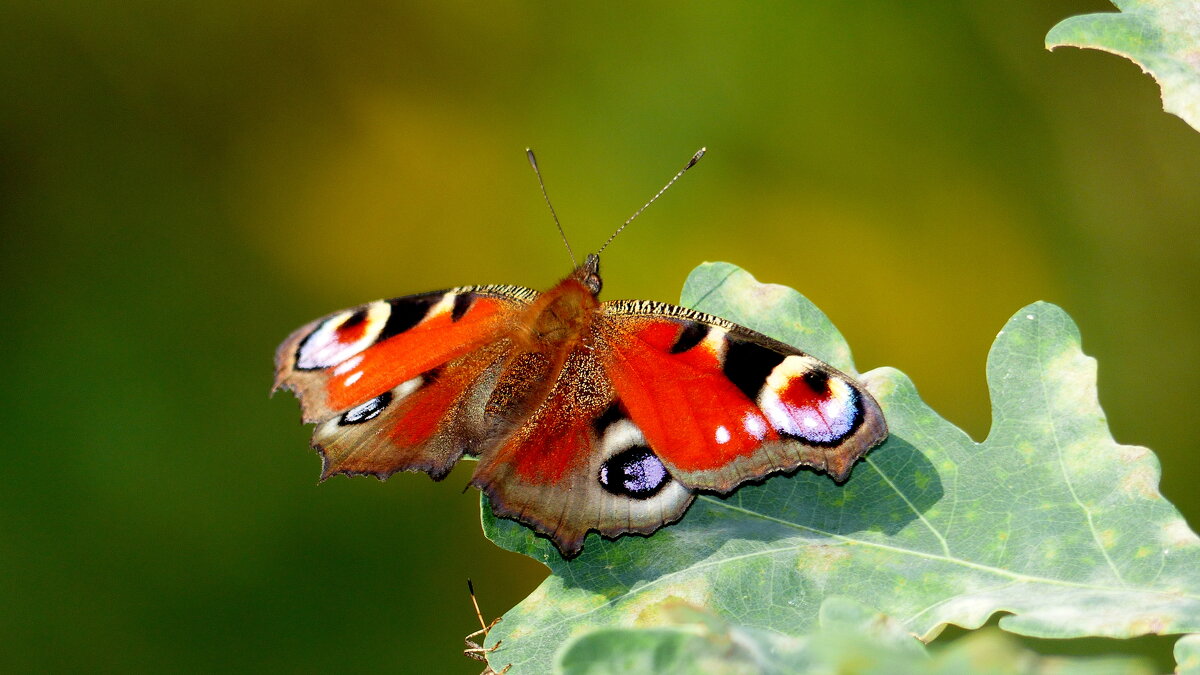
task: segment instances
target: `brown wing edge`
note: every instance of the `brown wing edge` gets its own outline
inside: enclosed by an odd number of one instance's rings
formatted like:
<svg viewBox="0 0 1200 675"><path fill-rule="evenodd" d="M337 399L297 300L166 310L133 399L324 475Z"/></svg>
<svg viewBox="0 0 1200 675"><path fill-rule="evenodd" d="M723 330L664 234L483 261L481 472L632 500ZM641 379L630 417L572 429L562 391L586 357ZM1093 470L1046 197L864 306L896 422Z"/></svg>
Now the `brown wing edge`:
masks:
<svg viewBox="0 0 1200 675"><path fill-rule="evenodd" d="M677 511L665 517L657 523L630 527L613 526L609 527L590 527L566 531L543 520L530 515L523 509L513 509L506 506L497 497L497 491L490 485L482 486L473 482L471 484L487 496L489 506L496 517L514 521L533 530L537 535L550 541L565 560L571 560L581 555L587 535L594 532L611 541L616 540L625 535L634 535L648 537L664 527L680 521L687 513L695 499L695 493L690 491L683 505L678 507Z"/></svg>
<svg viewBox="0 0 1200 675"><path fill-rule="evenodd" d="M742 325L714 315L668 303L646 300L616 300L602 303L601 310L604 314L619 316L623 315L657 317L667 317L697 322L720 328L739 338L788 355L812 356L793 346ZM846 375L833 366L828 366L833 371ZM857 380L847 375L853 382Z"/></svg>

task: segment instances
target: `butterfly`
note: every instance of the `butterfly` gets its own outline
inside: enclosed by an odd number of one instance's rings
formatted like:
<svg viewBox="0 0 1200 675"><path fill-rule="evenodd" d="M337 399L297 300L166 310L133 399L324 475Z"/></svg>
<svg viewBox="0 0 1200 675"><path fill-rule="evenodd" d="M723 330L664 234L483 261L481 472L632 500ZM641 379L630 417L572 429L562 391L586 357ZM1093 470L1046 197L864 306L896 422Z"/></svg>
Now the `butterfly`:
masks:
<svg viewBox="0 0 1200 675"><path fill-rule="evenodd" d="M465 454L478 459L469 483L488 495L495 515L519 521L553 541L564 558L578 555L590 530L611 538L628 533L649 534L681 518L698 492L726 495L745 483L808 466L844 483L857 459L887 438L887 425L878 403L858 381L798 349L720 317L646 299L601 302L600 257L591 253L569 275L544 293L512 285L466 286L372 302L322 317L293 332L277 349L275 388L292 390L300 400L303 422L316 424L312 443L323 459L322 480L336 474L387 477L399 471L421 471L440 481ZM701 158L702 149L635 217Z"/></svg>

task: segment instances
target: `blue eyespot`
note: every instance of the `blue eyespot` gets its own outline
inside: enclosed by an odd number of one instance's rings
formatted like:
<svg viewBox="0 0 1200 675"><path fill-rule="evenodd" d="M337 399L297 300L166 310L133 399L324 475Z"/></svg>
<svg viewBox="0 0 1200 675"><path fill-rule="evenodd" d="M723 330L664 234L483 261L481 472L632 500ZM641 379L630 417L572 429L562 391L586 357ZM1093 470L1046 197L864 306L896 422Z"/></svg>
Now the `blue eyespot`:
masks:
<svg viewBox="0 0 1200 675"><path fill-rule="evenodd" d="M670 480L670 476L665 467L648 447L631 447L610 458L601 465L599 473L599 481L606 490L615 495L639 499L647 499L658 493Z"/></svg>

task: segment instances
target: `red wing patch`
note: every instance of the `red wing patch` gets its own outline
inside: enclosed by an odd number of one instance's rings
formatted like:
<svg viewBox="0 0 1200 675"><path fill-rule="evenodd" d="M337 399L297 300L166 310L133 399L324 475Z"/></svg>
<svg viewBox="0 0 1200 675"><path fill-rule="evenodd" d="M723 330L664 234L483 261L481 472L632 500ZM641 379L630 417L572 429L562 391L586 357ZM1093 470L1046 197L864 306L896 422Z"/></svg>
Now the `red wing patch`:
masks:
<svg viewBox="0 0 1200 675"><path fill-rule="evenodd" d="M650 452L638 427L621 415L595 350L582 345L571 352L550 389L539 398L540 404L497 448L481 453L471 483L488 494L495 514L515 518L553 539L565 557L577 554L589 529L611 536L629 532L649 533L679 518L693 499L692 492L671 477L661 462Z"/></svg>
<svg viewBox="0 0 1200 675"><path fill-rule="evenodd" d="M404 407L397 416L388 432L388 436L398 445L404 447L416 447L429 440L452 409L461 399L473 380L478 374L474 372L456 373L452 371L444 376L433 376L433 381L426 383L413 397L411 404Z"/></svg>
<svg viewBox="0 0 1200 675"><path fill-rule="evenodd" d="M522 423L502 445L485 459L481 459L476 475L490 473L490 467L503 464L519 482L535 485L555 485L590 461L587 452L593 441L592 422L610 401L605 391L590 396L584 393L603 387L603 383L594 381L584 382L588 374L597 372L591 354L574 353L567 360L553 387L546 394L542 403L532 415Z"/></svg>
<svg viewBox="0 0 1200 675"><path fill-rule="evenodd" d="M612 349L606 362L606 368L620 399L631 417L642 430L650 446L669 467L685 473L719 470L737 458L751 455L765 442L779 439L763 412L722 372L721 340L715 335L684 351L672 353L672 348L682 338L686 326L676 321L640 318L621 325L621 338L612 339Z"/></svg>
<svg viewBox="0 0 1200 675"><path fill-rule="evenodd" d="M568 419L565 424L543 424L518 447L513 448L512 457L515 475L531 484L550 485L558 483L567 472L583 459L581 450L590 447L592 440L589 434L589 418ZM545 428L552 425L560 428Z"/></svg>
<svg viewBox="0 0 1200 675"><path fill-rule="evenodd" d="M494 340L506 327L501 301L496 298L480 298L456 321L449 310L434 314L405 331L384 339L335 367L326 386L329 408L344 409L368 400L402 383L463 355L483 344Z"/></svg>

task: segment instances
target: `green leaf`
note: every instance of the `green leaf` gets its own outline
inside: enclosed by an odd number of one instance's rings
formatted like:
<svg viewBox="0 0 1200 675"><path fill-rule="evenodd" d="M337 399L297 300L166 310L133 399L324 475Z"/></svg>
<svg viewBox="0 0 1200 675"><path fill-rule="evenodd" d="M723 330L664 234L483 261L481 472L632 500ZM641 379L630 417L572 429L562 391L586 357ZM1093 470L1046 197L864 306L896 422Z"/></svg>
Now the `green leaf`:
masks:
<svg viewBox="0 0 1200 675"><path fill-rule="evenodd" d="M591 534L580 557L565 562L548 542L518 524L483 513L485 531L497 544L543 561L554 572L535 592L510 611L487 639L505 642L490 658L496 668L513 662L513 672L545 672L563 641L598 627L640 627L662 625L655 609L668 601L683 601L746 628L797 636L814 631L821 603L829 596L846 596L893 617L926 641L949 623L977 629L995 612L1007 612L998 625L1009 631L1037 637L1128 636L1200 632L1200 540L1158 491L1159 465L1146 448L1118 445L1112 438L1096 397L1094 360L1081 353L1077 329L1064 312L1051 304L1037 303L1018 312L1000 332L988 358L987 373L993 404L993 427L986 441L977 443L925 405L906 376L890 367L870 371L859 378L881 403L891 430L889 440L866 456L843 487L807 470L739 489L726 499L701 495L683 520L648 537L627 536L611 541ZM849 351L829 321L795 291L755 282L746 272L723 262L697 267L687 282L682 303L721 314L849 368Z"/></svg>
<svg viewBox="0 0 1200 675"><path fill-rule="evenodd" d="M987 630L966 636L946 648L929 653L894 621L844 598L830 598L821 607L816 633L799 637L788 637L766 631L735 626L683 604L669 609L671 625L657 628L600 628L569 640L557 654L555 671L567 675L613 675L629 673L690 674L852 673L886 675L955 675L966 672L975 675L1018 675L1042 673L1092 675L1108 673L1125 675L1152 674L1152 667L1138 659L1121 657L1089 658L1042 657L1022 648L1016 641L997 630Z"/></svg>
<svg viewBox="0 0 1200 675"><path fill-rule="evenodd" d="M1177 675L1200 675L1200 635L1192 634L1179 639L1176 643L1174 653L1177 664Z"/></svg>
<svg viewBox="0 0 1200 675"><path fill-rule="evenodd" d="M758 673L819 672L833 666L854 666L859 673L870 665L889 661L895 666L905 663L928 665L925 648L894 621L846 598L828 598L820 607L815 634L798 637L785 636L775 632L735 625L713 614L678 600L667 600L655 609L662 626L654 628L604 628L584 633L565 643L556 656L555 671L570 675L621 673Z"/></svg>
<svg viewBox="0 0 1200 675"><path fill-rule="evenodd" d="M1156 80L1160 86L1165 110L1182 118L1195 129L1200 130L1200 3L1195 0L1112 0L1120 12L1091 14L1068 18L1053 27L1046 37L1047 49L1063 46L1099 49L1123 56L1136 63Z"/></svg>

